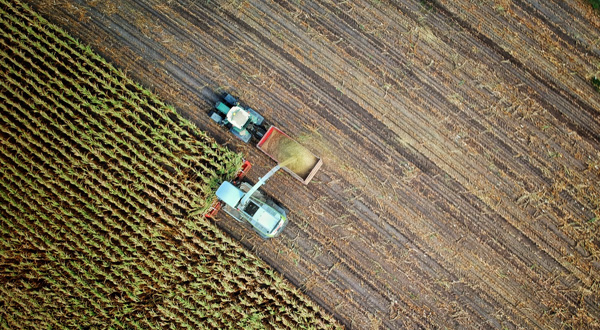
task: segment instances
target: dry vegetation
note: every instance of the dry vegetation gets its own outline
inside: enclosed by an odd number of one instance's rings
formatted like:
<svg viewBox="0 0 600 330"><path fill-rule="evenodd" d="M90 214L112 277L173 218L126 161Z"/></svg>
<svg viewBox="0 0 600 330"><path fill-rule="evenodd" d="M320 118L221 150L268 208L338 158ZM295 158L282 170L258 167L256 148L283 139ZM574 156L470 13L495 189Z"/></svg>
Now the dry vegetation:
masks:
<svg viewBox="0 0 600 330"><path fill-rule="evenodd" d="M242 146L221 129L211 124L205 113L211 107L205 89L231 91L325 161L323 168L306 188L287 175L277 175L265 189L291 210L291 223L281 239L264 242L225 217L217 223L256 252L350 328L576 328L599 328L600 322L600 95L593 86L600 73L600 15L587 1L469 0L381 1L117 1L49 0L31 2L53 21L71 31L183 111L184 115L225 143L250 155L257 176L274 164L252 146Z"/></svg>

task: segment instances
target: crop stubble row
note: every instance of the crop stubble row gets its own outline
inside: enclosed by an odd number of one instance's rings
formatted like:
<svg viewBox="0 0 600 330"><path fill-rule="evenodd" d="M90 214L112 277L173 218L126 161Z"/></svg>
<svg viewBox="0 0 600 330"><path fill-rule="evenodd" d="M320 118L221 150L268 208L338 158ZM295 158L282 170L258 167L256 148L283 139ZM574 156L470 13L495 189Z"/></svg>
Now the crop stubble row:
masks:
<svg viewBox="0 0 600 330"><path fill-rule="evenodd" d="M327 282L310 292L350 324L361 328L378 320L386 326L424 322L418 308L429 312L431 324L456 326L475 323L544 326L566 322L577 325L594 313L593 291L598 287L593 237L579 235L593 214L580 208L597 209L597 192L594 187L597 142L589 132L597 132L595 114L589 110L597 99L585 99L592 89L576 77L567 83L545 82L546 78L562 80L527 61L528 52L509 50L517 44L543 43L528 25L514 44L505 44L506 26L518 27L510 14L545 26L523 2L498 18L492 6L468 7L464 1L453 4L430 1L422 4L308 3L301 4L245 3L238 7L183 3L166 6L139 4L140 8L152 8L157 30L184 42L189 33L195 50L213 63L210 69L192 62L181 63L202 72L195 77L200 83L230 86L251 99L290 134L299 135L312 125L321 128L315 147L325 155L326 165L322 172L323 187L312 188L305 196L278 190L282 194L295 199L293 211L301 226L291 226L290 238L274 248L297 253L298 263L262 248L260 252L269 261L291 271L287 274L295 283L305 283L305 277L317 274ZM333 250L327 262L340 265L330 268L312 264L313 245ZM158 32L144 41L169 61L176 47L159 43ZM114 20L136 31L125 11L118 17L98 18L94 8L88 8L97 25ZM575 47L568 52L577 62L580 75L594 65ZM372 248L372 241L384 240L401 255L397 258ZM378 276L369 270L377 262L385 272ZM402 319L395 318L391 310L402 304ZM139 71L149 81L165 78ZM367 292L352 283L368 283ZM565 86L577 86L577 95L567 90ZM590 19L573 13L576 22ZM313 215L301 209L310 204ZM93 24L82 24L96 34ZM377 160L364 163L364 155ZM551 151L562 156L549 158Z"/></svg>
<svg viewBox="0 0 600 330"><path fill-rule="evenodd" d="M503 232L493 227L491 227L486 231L497 234L501 234ZM474 219L474 217L481 213L481 211L477 212L476 210L470 217ZM445 107L438 107L432 106L433 109L440 108L448 108L448 107L452 108L451 104L450 106L446 105ZM421 104L427 104L427 100L422 100ZM477 230L473 231L478 235L482 234ZM509 228L509 232L514 230L514 228L513 230L509 224L508 230ZM501 299L502 295L500 292L497 299ZM459 201L453 203L451 203L456 205L460 203L460 199ZM516 252L515 255L518 255L524 251L519 251L521 252ZM467 170L467 173L472 174L472 171ZM528 260L530 264L533 263L531 260ZM339 118L339 114L336 114L337 118ZM573 299L571 299L571 303L574 303ZM470 121L471 125L472 126L473 121ZM327 66L327 68L331 68L331 66ZM471 115L470 117L472 118L475 116ZM553 266L557 266L555 262ZM590 306L594 306L592 302ZM483 143L487 142L484 139ZM440 172L439 170L437 174L441 173ZM506 169L509 166L505 166ZM509 195L514 195L514 193L513 193ZM494 224L494 226L497 226L497 224ZM466 125L460 125L463 126L468 126ZM335 40L331 40L329 41L333 41ZM428 129L426 128L424 131ZM495 143L491 143L489 144L493 144ZM577 212L577 210L573 211ZM514 301L511 303L515 303ZM531 244L528 245L531 246ZM494 247L494 245L491 246ZM524 247L527 248L527 246ZM303 47L298 47L301 48ZM318 86L321 87L323 86ZM434 93L429 93L432 94ZM519 266L522 267L524 266Z"/></svg>

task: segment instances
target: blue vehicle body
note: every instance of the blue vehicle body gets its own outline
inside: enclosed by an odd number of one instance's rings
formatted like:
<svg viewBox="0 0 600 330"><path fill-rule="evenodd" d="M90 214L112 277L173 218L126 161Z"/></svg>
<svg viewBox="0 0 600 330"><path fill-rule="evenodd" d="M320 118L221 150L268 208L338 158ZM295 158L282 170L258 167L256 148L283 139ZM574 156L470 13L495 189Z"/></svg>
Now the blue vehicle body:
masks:
<svg viewBox="0 0 600 330"><path fill-rule="evenodd" d="M222 209L233 218L243 223L247 224L263 238L271 238L279 235L288 223L287 211L268 198L266 198L259 190L251 191L253 187L246 183L242 183L238 186L226 181L218 189L216 194L218 199L224 203ZM249 197L244 201L245 195Z"/></svg>
<svg viewBox="0 0 600 330"><path fill-rule="evenodd" d="M253 136L258 139L262 138L266 130L263 125L264 119L259 113L249 107L246 107L240 104L238 100L229 94L226 94L223 99L223 102L220 101L215 104L215 109L209 113L210 118L218 124L229 128L230 132L247 144Z"/></svg>

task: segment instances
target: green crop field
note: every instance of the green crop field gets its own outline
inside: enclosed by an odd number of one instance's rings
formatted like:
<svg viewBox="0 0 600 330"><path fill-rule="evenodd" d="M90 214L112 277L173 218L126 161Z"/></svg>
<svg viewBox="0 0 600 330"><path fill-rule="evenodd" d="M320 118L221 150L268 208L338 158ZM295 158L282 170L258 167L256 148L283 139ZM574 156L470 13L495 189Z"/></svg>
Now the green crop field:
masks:
<svg viewBox="0 0 600 330"><path fill-rule="evenodd" d="M241 164L241 156L222 147L151 93L132 81L86 47L18 2L2 0L0 6L0 65L1 69L0 92L0 322L1 328L178 328L338 328L338 323L264 263L227 236L202 216L210 205L219 184L235 175Z"/></svg>

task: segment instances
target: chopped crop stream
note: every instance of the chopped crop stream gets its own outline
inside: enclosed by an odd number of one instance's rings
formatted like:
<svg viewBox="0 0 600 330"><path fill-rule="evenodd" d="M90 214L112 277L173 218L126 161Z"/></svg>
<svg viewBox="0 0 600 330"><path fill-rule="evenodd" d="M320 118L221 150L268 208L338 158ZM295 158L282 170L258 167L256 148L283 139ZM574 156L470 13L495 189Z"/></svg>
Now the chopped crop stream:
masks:
<svg viewBox="0 0 600 330"><path fill-rule="evenodd" d="M336 327L337 323L280 276L202 216L214 199L214 192L220 183L233 177L241 166L241 155L222 147L151 93L132 81L86 47L18 2L0 1L0 65L2 77L0 87L0 329L25 328L191 328Z"/></svg>

